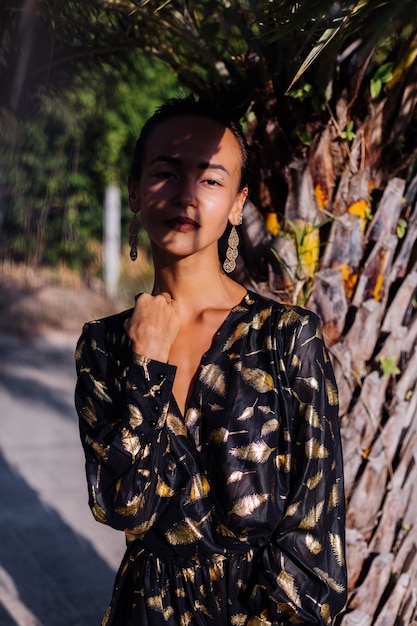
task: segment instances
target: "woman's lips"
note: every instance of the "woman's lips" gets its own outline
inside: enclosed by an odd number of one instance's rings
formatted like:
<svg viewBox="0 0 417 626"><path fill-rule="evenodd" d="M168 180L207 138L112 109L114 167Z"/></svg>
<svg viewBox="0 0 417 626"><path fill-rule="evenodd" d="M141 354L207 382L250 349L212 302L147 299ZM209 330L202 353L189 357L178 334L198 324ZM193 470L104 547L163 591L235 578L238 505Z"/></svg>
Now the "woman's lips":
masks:
<svg viewBox="0 0 417 626"><path fill-rule="evenodd" d="M170 228L179 232L191 232L196 230L199 228L199 224L195 221L190 218L183 216L177 216L177 217L164 221Z"/></svg>

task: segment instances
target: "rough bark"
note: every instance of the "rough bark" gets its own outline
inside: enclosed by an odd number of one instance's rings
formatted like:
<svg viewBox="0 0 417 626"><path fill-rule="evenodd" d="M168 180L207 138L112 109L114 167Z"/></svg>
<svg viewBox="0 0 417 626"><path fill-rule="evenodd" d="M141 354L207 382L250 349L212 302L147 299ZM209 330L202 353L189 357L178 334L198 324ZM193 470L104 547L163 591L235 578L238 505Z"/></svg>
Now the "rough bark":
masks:
<svg viewBox="0 0 417 626"><path fill-rule="evenodd" d="M366 229L361 216L349 212L349 208L364 196L364 181L369 181L369 174L356 172L356 184L345 182L344 196L339 189L339 211L343 203L345 210L334 217L312 288L305 299L305 305L320 315L339 387L341 428L344 454L347 513L347 562L349 577L349 597L346 609L337 619L337 626L415 626L417 609L417 267L417 177L408 184L403 179L391 178ZM300 272L302 265L293 241L285 237L270 237L266 244L275 251L269 266L269 278L257 288L275 298L296 301L308 284L308 278ZM290 193L291 221L301 219L310 224L320 213L311 191L313 187L303 164L293 170L307 194ZM301 197L312 206L297 213L298 202ZM405 234L398 228L400 220L406 220Z"/></svg>

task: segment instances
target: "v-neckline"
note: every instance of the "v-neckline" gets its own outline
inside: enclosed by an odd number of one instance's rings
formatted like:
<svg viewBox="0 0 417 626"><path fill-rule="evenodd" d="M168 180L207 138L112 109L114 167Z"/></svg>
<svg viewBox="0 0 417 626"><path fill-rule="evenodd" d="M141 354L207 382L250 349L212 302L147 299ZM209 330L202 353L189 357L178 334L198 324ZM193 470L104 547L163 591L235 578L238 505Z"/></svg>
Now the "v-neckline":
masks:
<svg viewBox="0 0 417 626"><path fill-rule="evenodd" d="M199 375L202 367L207 360L210 354L215 348L229 323L231 317L244 306L248 309L249 301L251 297L251 293L247 290L241 301L231 308L214 334L208 350L203 353L195 373L194 379L190 386L191 390L185 405L184 413L180 408L174 393L171 394L178 414L185 423L188 411L193 405L192 401L196 393L196 390L198 386Z"/></svg>

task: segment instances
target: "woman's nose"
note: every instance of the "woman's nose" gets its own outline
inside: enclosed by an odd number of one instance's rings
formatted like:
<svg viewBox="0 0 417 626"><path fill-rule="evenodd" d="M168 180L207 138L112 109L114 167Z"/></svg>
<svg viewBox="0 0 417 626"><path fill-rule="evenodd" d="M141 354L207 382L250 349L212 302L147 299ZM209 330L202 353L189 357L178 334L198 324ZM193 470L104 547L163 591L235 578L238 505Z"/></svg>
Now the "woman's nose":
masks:
<svg viewBox="0 0 417 626"><path fill-rule="evenodd" d="M187 179L179 181L175 199L177 204L185 208L189 206L196 207L196 187L194 181Z"/></svg>

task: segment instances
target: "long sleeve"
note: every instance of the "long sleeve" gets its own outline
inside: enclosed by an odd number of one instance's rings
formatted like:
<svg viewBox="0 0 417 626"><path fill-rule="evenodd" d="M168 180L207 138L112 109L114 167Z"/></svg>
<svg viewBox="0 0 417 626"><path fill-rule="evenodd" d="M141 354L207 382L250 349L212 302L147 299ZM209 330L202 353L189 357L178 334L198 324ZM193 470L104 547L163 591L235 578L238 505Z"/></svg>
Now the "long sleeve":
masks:
<svg viewBox="0 0 417 626"><path fill-rule="evenodd" d="M76 401L85 456L90 505L97 520L126 531L129 543L115 588L111 616L132 610L137 623L167 626L189 623L191 615L202 624L235 624L239 626L288 626L292 623L329 626L346 603L346 571L344 559L344 497L336 383L316 316L307 311L274 303L251 293L228 315L202 359L190 392L187 410L182 416L172 392L176 367L133 354L122 325L129 312L87 324L76 348L77 373Z"/></svg>
<svg viewBox="0 0 417 626"><path fill-rule="evenodd" d="M344 532L345 512L341 447L339 430L337 390L330 361L322 339L320 327L315 314L294 315L290 313L283 316L277 339L282 351L281 372L282 391L285 401L282 440L284 449L280 449L277 461L278 472L285 474L287 491L277 496L285 499L284 515L279 519L268 544L259 550L247 590L256 619L248 619L247 626L262 624L286 624L298 620L304 624L330 625L335 617L342 609L346 600L346 572L344 552L345 539Z"/></svg>
<svg viewBox="0 0 417 626"><path fill-rule="evenodd" d="M79 418L81 438L85 454L90 507L97 520L119 529L136 527L150 519L151 515L146 506L146 495L148 491L156 492L154 482L165 477L154 475L152 459L155 446L163 446L164 442L159 439L158 422L164 418L171 394L176 367L130 353L120 321L119 328L109 330L104 323L99 321L86 324L77 345L76 356L77 378L75 402ZM151 503L156 507L152 514L158 513L154 496Z"/></svg>

